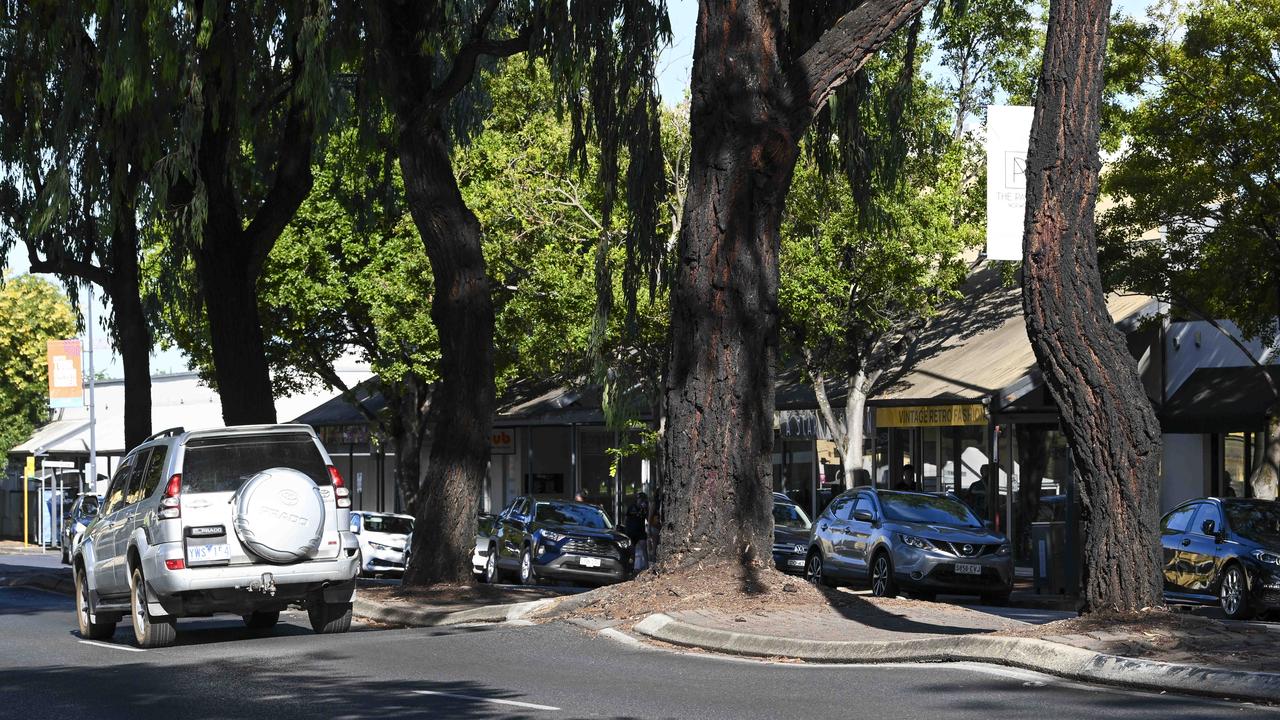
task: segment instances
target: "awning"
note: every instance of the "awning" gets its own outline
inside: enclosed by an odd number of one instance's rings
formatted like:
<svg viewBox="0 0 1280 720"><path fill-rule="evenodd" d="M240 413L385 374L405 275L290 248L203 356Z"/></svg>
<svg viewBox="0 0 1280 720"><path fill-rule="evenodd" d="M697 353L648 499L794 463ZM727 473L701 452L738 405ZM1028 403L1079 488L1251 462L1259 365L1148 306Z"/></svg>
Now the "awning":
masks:
<svg viewBox="0 0 1280 720"><path fill-rule="evenodd" d="M1160 414L1161 426L1165 433L1219 433L1260 430L1265 427L1268 411L1277 404L1277 397L1263 372L1269 374L1276 388L1280 388L1280 367L1269 366L1264 370L1255 366L1241 367L1198 368L1166 402Z"/></svg>

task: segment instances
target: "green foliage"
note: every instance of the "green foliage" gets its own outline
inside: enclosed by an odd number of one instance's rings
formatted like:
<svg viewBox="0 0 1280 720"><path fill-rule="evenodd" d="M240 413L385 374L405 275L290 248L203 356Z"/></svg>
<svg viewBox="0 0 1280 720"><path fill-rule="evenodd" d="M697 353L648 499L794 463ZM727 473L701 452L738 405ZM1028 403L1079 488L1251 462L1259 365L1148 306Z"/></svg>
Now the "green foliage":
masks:
<svg viewBox="0 0 1280 720"><path fill-rule="evenodd" d="M779 302L783 312L784 339L792 353L810 357L810 370L849 375L885 358L884 342L931 315L939 304L954 295L967 270L959 255L983 239L966 169L973 164L974 146L965 139L950 140L950 106L940 89L916 79L909 106L896 129L886 124L868 127L871 133L897 132L909 146L893 184L878 184L870 200L884 221L870 226L858 217L863 210L846 179L825 177L817 163L806 159L796 169L783 224ZM897 70L882 59L869 72L895 74ZM811 135L809 142L822 142Z"/></svg>
<svg viewBox="0 0 1280 720"><path fill-rule="evenodd" d="M76 319L66 295L52 283L33 275L23 275L0 284L0 455L25 440L34 428L48 420L46 341L53 339L62 339L74 336L76 329Z"/></svg>
<svg viewBox="0 0 1280 720"><path fill-rule="evenodd" d="M1101 257L1107 285L1165 297L1186 313L1233 320L1247 335L1272 340L1280 293L1280 165L1280 67L1275 48L1280 44L1280 0L1245 3L1210 0L1195 5L1179 18L1181 27L1153 23L1128 29L1126 43L1112 48L1120 55L1113 64L1126 69L1131 89L1143 88L1146 96L1117 120L1128 132L1128 147L1104 175L1103 191L1118 203L1104 215L1100 237Z"/></svg>

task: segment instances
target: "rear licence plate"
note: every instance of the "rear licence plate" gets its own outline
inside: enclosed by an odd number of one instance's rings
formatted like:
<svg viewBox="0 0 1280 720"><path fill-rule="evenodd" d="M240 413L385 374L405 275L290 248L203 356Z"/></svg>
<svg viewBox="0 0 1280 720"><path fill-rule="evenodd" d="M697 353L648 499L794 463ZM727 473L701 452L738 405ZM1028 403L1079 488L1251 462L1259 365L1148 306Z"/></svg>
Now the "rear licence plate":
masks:
<svg viewBox="0 0 1280 720"><path fill-rule="evenodd" d="M580 564L584 567L592 567L597 568L601 566L601 560L598 558L588 557L584 557L580 559Z"/></svg>
<svg viewBox="0 0 1280 720"><path fill-rule="evenodd" d="M975 575L982 575L982 566L977 564L955 563L954 568L956 574Z"/></svg>
<svg viewBox="0 0 1280 720"><path fill-rule="evenodd" d="M215 544L190 544L187 548L187 559L190 564L212 563L229 561L229 548L224 542Z"/></svg>

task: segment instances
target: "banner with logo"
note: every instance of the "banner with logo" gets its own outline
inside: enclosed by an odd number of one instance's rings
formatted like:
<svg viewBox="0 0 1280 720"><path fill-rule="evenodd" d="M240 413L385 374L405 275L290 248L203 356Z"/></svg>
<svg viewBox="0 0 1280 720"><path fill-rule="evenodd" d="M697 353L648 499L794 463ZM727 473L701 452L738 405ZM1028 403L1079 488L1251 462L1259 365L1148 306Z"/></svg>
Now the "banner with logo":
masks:
<svg viewBox="0 0 1280 720"><path fill-rule="evenodd" d="M515 455L515 441L514 430L501 428L494 428L491 434L491 454L498 455Z"/></svg>
<svg viewBox="0 0 1280 720"><path fill-rule="evenodd" d="M47 341L47 356L49 403L51 408L65 408L82 407L84 402L81 343L79 339Z"/></svg>
<svg viewBox="0 0 1280 720"><path fill-rule="evenodd" d="M987 259L1022 261L1022 245L1025 223L1026 177L1026 161L1034 108L1029 106L994 106L988 106L986 147L987 153Z"/></svg>

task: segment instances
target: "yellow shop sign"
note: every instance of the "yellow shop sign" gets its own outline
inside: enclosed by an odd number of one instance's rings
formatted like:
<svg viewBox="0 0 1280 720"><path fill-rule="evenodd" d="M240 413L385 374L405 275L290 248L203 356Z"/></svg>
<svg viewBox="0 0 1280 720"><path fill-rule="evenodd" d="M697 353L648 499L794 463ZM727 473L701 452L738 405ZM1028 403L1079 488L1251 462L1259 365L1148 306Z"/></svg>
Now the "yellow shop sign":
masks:
<svg viewBox="0 0 1280 720"><path fill-rule="evenodd" d="M959 404L953 405L883 407L875 408L875 424L876 428L905 427L983 426L987 424L987 417L984 406L979 404Z"/></svg>

